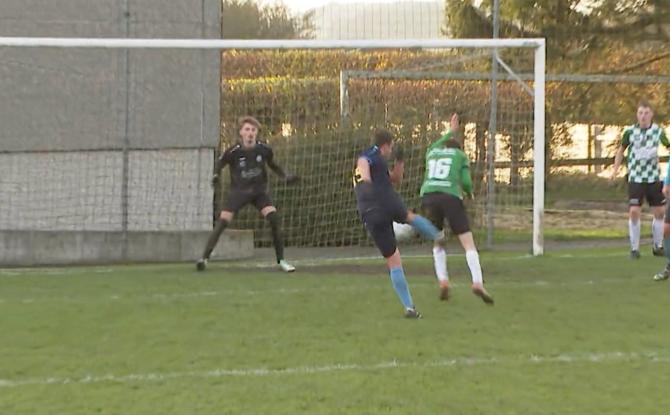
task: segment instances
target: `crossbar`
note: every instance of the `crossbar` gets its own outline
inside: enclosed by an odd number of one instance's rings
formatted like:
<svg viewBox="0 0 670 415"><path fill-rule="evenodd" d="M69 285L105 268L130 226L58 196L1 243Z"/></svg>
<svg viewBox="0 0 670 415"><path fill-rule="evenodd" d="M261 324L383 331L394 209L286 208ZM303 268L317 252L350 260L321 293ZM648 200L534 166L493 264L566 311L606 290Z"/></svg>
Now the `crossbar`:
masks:
<svg viewBox="0 0 670 415"><path fill-rule="evenodd" d="M242 40L220 39L169 39L115 38L65 38L43 37L0 37L0 46L31 47L66 47L89 48L178 49L345 49L396 49L400 48L419 49L462 48L502 48L509 47L536 48L545 45L545 39L539 38L517 39L409 39L387 40Z"/></svg>

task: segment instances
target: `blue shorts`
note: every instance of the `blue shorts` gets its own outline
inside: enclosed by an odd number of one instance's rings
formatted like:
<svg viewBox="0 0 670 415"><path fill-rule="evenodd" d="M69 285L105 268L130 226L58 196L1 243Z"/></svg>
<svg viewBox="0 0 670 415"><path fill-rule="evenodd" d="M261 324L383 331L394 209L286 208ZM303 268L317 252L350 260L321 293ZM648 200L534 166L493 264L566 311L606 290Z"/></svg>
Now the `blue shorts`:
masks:
<svg viewBox="0 0 670 415"><path fill-rule="evenodd" d="M367 207L359 206L359 213L367 231L372 238L375 244L385 258L392 256L397 249L397 245L393 228L393 222L405 223L407 216L407 209L403 201L402 201L399 196L386 198L373 206Z"/></svg>

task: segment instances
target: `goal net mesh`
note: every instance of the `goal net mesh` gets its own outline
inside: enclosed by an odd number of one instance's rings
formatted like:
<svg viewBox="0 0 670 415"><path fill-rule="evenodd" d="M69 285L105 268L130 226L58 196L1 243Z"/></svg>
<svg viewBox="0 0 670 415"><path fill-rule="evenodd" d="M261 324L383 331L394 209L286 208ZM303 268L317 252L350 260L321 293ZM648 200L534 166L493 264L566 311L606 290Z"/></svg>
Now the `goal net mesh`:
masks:
<svg viewBox="0 0 670 415"><path fill-rule="evenodd" d="M497 111L494 149L488 139L491 128L491 50L384 51L335 50L331 51L226 51L222 59L222 150L237 141L236 120L241 115L252 115L262 123L261 137L271 143L277 160L288 170L304 178L298 186L287 186L273 176L271 186L273 199L281 211L287 243L294 246L344 246L370 243L357 214L351 176L357 154L370 145L372 132L377 126L391 130L405 151L405 176L399 190L409 209L421 212L419 190L424 177L426 147L447 131L452 112L461 114L464 150L470 157L476 199L465 202L476 234L485 237L492 224L501 236L531 242L532 225L533 170L532 165L533 135L533 107L532 86L533 50L500 50L500 55L515 73L524 74L525 82L514 81L502 68L497 86ZM269 226L250 208L239 213L234 226L255 229L257 245L271 244ZM489 186L490 178L495 178L494 186Z"/></svg>
<svg viewBox="0 0 670 415"><path fill-rule="evenodd" d="M229 191L227 171L221 189L212 189L210 182L215 156L237 140L237 118L248 114L262 123L260 138L272 145L277 163L302 177L301 183L289 187L271 173L270 194L280 213L287 246L354 246L371 244L357 215L352 185L352 171L357 155L369 145L372 132L377 127L389 128L406 154L405 180L398 189L410 209L421 212L419 190L424 177L425 149L447 131L451 113L461 114L464 149L471 161L475 198L466 204L476 235L486 235L493 225L498 233L531 242L532 204L533 97L527 89L532 88L533 49L499 48L500 56L515 74L526 76L523 81L513 80L502 68L497 86L494 146L491 142L491 49L372 50L342 49L320 50L175 50L0 47L0 89L6 97L0 117L0 230L89 230L94 231L143 230L177 231L210 229ZM271 244L269 227L252 206L238 213L232 227L254 230L257 247Z"/></svg>

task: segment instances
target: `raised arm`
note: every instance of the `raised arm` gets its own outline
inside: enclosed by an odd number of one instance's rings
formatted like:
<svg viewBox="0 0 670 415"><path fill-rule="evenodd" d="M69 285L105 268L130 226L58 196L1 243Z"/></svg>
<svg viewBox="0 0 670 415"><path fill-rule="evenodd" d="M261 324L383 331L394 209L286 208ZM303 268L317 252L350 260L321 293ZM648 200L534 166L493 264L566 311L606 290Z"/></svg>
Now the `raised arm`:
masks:
<svg viewBox="0 0 670 415"><path fill-rule="evenodd" d="M454 113L451 117L450 122L450 130L438 140L430 145L428 149L431 149L443 146L445 142L453 137L458 131L460 123L458 114Z"/></svg>

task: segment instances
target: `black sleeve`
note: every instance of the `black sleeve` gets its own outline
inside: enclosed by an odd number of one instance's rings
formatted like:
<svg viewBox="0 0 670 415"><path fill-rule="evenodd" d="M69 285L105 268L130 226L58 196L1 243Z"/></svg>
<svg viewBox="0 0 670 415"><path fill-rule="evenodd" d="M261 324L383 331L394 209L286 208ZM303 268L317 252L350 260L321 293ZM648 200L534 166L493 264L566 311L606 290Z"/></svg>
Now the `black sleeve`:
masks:
<svg viewBox="0 0 670 415"><path fill-rule="evenodd" d="M272 149L268 146L264 145L263 147L265 151L265 159L267 164L279 177L284 178L287 176L284 170L274 161L274 157Z"/></svg>
<svg viewBox="0 0 670 415"><path fill-rule="evenodd" d="M231 163L232 159L232 155L233 149L236 147L232 147L223 152L216 162L214 172L215 175L218 175L220 172L226 165Z"/></svg>

